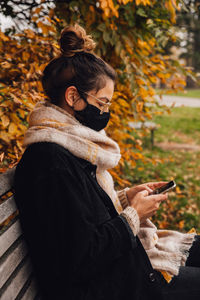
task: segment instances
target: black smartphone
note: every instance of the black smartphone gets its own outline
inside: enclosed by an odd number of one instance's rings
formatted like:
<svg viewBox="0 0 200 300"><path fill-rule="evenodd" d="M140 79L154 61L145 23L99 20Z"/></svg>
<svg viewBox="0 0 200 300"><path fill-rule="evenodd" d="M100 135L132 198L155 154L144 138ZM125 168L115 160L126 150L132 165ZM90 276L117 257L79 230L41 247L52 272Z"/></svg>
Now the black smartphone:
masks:
<svg viewBox="0 0 200 300"><path fill-rule="evenodd" d="M162 186L153 190L150 194L151 195L163 193L163 194L167 192L176 187L176 185L175 181L170 181L166 184L165 184Z"/></svg>

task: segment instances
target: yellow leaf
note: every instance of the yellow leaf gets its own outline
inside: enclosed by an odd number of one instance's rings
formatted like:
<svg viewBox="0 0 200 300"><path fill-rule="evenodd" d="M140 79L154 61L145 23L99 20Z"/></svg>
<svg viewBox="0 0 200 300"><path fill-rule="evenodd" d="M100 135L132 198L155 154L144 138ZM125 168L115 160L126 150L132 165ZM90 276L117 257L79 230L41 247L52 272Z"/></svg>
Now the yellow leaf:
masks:
<svg viewBox="0 0 200 300"><path fill-rule="evenodd" d="M110 9L106 7L104 11L106 17L109 17L110 13Z"/></svg>
<svg viewBox="0 0 200 300"><path fill-rule="evenodd" d="M34 16L30 19L34 22L36 22L38 20L38 16Z"/></svg>
<svg viewBox="0 0 200 300"><path fill-rule="evenodd" d="M189 233L197 233L195 228L191 228L188 232Z"/></svg>
<svg viewBox="0 0 200 300"><path fill-rule="evenodd" d="M35 14L39 14L41 10L43 7L42 6L37 8L36 8L33 13Z"/></svg>
<svg viewBox="0 0 200 300"><path fill-rule="evenodd" d="M182 229L184 226L185 220L181 220L178 225L179 229Z"/></svg>
<svg viewBox="0 0 200 300"><path fill-rule="evenodd" d="M121 106L128 108L129 108L129 104L124 100L123 99L119 99L118 102Z"/></svg>
<svg viewBox="0 0 200 300"><path fill-rule="evenodd" d="M18 126L22 133L26 131L27 129L27 127L21 123L19 123Z"/></svg>
<svg viewBox="0 0 200 300"><path fill-rule="evenodd" d="M143 167L139 167L138 170L139 171L143 171L145 169Z"/></svg>
<svg viewBox="0 0 200 300"><path fill-rule="evenodd" d="M157 78L153 76L149 76L149 78L152 83L155 83L159 80Z"/></svg>
<svg viewBox="0 0 200 300"><path fill-rule="evenodd" d="M8 144L10 143L10 139L8 134L6 134L8 133L4 131L0 131L0 139L1 139Z"/></svg>
<svg viewBox="0 0 200 300"><path fill-rule="evenodd" d="M177 185L176 188L176 192L177 194L181 194L181 191L179 187Z"/></svg>
<svg viewBox="0 0 200 300"><path fill-rule="evenodd" d="M20 150L20 151L24 151L23 150L22 146L23 142L21 142L18 140L16 140L16 143L18 147Z"/></svg>
<svg viewBox="0 0 200 300"><path fill-rule="evenodd" d="M12 64L6 61L5 61L1 63L1 66L6 69L10 68L12 65Z"/></svg>
<svg viewBox="0 0 200 300"><path fill-rule="evenodd" d="M33 39L35 37L35 33L31 30L29 29L27 29L23 32L25 32L28 38Z"/></svg>
<svg viewBox="0 0 200 300"><path fill-rule="evenodd" d="M19 120L19 118L16 113L11 113L10 116L11 121L16 124L18 124Z"/></svg>
<svg viewBox="0 0 200 300"><path fill-rule="evenodd" d="M55 17L54 18L57 22L61 22L61 20L59 18ZM90 5L90 11L92 6L93 10L94 9L92 5L91 7Z"/></svg>
<svg viewBox="0 0 200 300"><path fill-rule="evenodd" d="M165 6L169 11L171 15L171 19L172 23L175 23L176 21L176 13L175 8L173 4L174 4L174 1L170 0L166 2L165 5Z"/></svg>
<svg viewBox="0 0 200 300"><path fill-rule="evenodd" d="M100 0L102 10L103 9L109 6L108 5L108 4L106 0Z"/></svg>
<svg viewBox="0 0 200 300"><path fill-rule="evenodd" d="M143 108L144 102L141 101L136 104L136 108L137 112L141 112Z"/></svg>
<svg viewBox="0 0 200 300"><path fill-rule="evenodd" d="M8 126L10 122L9 118L5 115L4 114L1 118L2 123L3 127L7 127Z"/></svg>
<svg viewBox="0 0 200 300"><path fill-rule="evenodd" d="M136 1L136 5L142 5L146 6L147 5L151 5L151 4L150 0L136 0L135 3Z"/></svg>
<svg viewBox="0 0 200 300"><path fill-rule="evenodd" d="M139 91L139 95L144 99L148 96L148 91L145 89L141 87L140 87Z"/></svg>
<svg viewBox="0 0 200 300"><path fill-rule="evenodd" d="M18 110L22 118L24 118L26 113L26 111L22 109L20 109Z"/></svg>
<svg viewBox="0 0 200 300"><path fill-rule="evenodd" d="M143 157L144 156L140 153L133 153L133 155L134 159L139 160L137 159L142 159Z"/></svg>
<svg viewBox="0 0 200 300"><path fill-rule="evenodd" d="M51 44L58 49L60 49L60 46L58 44L54 43Z"/></svg>
<svg viewBox="0 0 200 300"><path fill-rule="evenodd" d="M11 97L13 98L14 102L18 104L22 104L21 98L20 100L16 95L15 95L12 93L10 93Z"/></svg>
<svg viewBox="0 0 200 300"><path fill-rule="evenodd" d="M122 0L123 4L125 5L133 0Z"/></svg>
<svg viewBox="0 0 200 300"><path fill-rule="evenodd" d="M16 159L15 155L11 154L13 153L8 153L8 156L11 158Z"/></svg>
<svg viewBox="0 0 200 300"><path fill-rule="evenodd" d="M38 27L42 29L43 34L46 35L49 33L49 29L47 25L43 24L40 20L37 24Z"/></svg>
<svg viewBox="0 0 200 300"><path fill-rule="evenodd" d="M4 33L0 31L0 39L4 41L9 41L9 39Z"/></svg>
<svg viewBox="0 0 200 300"><path fill-rule="evenodd" d="M165 279L168 283L171 281L173 276L168 273L167 271L159 270L162 274Z"/></svg>
<svg viewBox="0 0 200 300"><path fill-rule="evenodd" d="M9 133L12 134L16 134L17 132L17 127L14 123L10 123L8 130Z"/></svg>
<svg viewBox="0 0 200 300"><path fill-rule="evenodd" d="M30 54L28 52L24 51L22 54L22 57L24 61L26 61L30 58Z"/></svg>

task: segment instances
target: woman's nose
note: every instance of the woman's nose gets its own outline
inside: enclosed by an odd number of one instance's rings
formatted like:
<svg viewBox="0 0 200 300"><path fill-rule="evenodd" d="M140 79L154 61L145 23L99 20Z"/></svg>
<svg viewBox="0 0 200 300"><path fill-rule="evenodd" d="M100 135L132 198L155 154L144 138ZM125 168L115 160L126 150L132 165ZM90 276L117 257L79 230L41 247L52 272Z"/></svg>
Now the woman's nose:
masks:
<svg viewBox="0 0 200 300"><path fill-rule="evenodd" d="M104 112L109 112L109 106L105 105L106 106L102 107L101 112L102 115Z"/></svg>

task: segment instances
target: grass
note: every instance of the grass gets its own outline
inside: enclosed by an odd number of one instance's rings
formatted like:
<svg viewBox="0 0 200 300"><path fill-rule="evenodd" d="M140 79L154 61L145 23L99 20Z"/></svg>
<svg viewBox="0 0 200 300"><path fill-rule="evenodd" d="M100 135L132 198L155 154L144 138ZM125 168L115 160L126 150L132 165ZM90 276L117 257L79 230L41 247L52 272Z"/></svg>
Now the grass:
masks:
<svg viewBox="0 0 200 300"><path fill-rule="evenodd" d="M172 93L168 94L166 91L166 94L174 96L189 97L200 98L200 89L185 89L187 90L176 92L178 93ZM160 89L157 89L158 94L160 91L164 91ZM164 94L165 96L165 93Z"/></svg>
<svg viewBox="0 0 200 300"><path fill-rule="evenodd" d="M156 130L155 135L157 142L169 142L186 143L190 144L195 143L200 145L200 108L184 107L178 107L171 109L171 114L167 114L155 117L154 122L160 124L160 128Z"/></svg>
<svg viewBox="0 0 200 300"><path fill-rule="evenodd" d="M170 192L168 201L162 204L160 209L157 214L153 219L156 224L161 228L164 228L180 230L186 232L194 226L200 233L200 151L198 152L179 150L164 150L155 145L151 150L149 135L143 141L143 153L147 159L144 161L138 160L135 169L126 172L127 178L134 184L138 184L151 181L168 181L173 179L176 181L177 187L174 192ZM173 108L171 114L167 115L158 116L153 120L157 123L162 126L155 132L155 143L164 142L170 142L195 144L200 145L200 108L176 107L178 108Z"/></svg>

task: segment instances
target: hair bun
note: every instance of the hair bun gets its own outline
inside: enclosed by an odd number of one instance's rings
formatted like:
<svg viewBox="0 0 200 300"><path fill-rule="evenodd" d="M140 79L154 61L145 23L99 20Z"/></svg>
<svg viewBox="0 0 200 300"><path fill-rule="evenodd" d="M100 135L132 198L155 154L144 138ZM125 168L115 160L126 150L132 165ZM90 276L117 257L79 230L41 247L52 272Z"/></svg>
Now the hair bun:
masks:
<svg viewBox="0 0 200 300"><path fill-rule="evenodd" d="M86 32L84 28L77 24L73 25L75 26L68 26L66 27L62 30L60 40L59 39L60 45L60 49L63 56L70 57L74 55L79 52L92 52L96 45L91 36L86 34Z"/></svg>

